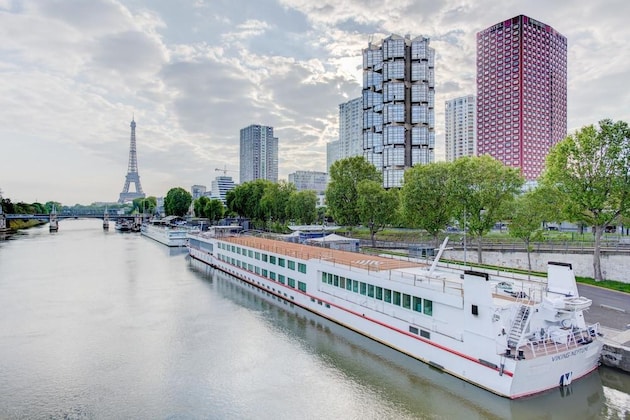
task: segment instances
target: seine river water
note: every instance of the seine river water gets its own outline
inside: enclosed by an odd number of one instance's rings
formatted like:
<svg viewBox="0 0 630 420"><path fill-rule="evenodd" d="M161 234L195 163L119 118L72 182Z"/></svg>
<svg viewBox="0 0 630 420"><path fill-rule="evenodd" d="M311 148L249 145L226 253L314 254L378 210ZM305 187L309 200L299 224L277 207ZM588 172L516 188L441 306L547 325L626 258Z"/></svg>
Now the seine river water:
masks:
<svg viewBox="0 0 630 420"><path fill-rule="evenodd" d="M0 241L0 419L373 419L630 419L630 375L603 368L566 388L511 402L440 372L309 313L234 284L228 277L189 259L183 249L173 250L135 233L103 232L99 220L64 220L57 233L48 233L48 227L34 228Z"/></svg>

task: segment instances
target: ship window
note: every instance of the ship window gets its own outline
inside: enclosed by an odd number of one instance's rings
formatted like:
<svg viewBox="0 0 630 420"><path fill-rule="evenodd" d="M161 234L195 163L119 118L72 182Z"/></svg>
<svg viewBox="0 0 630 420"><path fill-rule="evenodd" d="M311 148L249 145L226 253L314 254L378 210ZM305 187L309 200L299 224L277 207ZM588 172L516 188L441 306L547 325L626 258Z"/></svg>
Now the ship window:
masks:
<svg viewBox="0 0 630 420"><path fill-rule="evenodd" d="M295 270L295 261L289 260L287 261L288 267L289 269L294 270Z"/></svg>
<svg viewBox="0 0 630 420"><path fill-rule="evenodd" d="M268 255L266 254L262 254L262 260L263 262L267 262L268 260Z"/></svg>
<svg viewBox="0 0 630 420"><path fill-rule="evenodd" d="M248 257L252 258L253 256L253 252L252 250L248 250Z"/></svg>
<svg viewBox="0 0 630 420"><path fill-rule="evenodd" d="M367 287L366 283L362 282L360 282L360 294L365 295L366 295L367 289Z"/></svg>
<svg viewBox="0 0 630 420"><path fill-rule="evenodd" d="M422 305L421 303L422 299L414 296L413 299L413 310L421 313L422 311Z"/></svg>
<svg viewBox="0 0 630 420"><path fill-rule="evenodd" d="M251 271L249 272L253 271L253 265L251 264L247 264L247 267L248 271Z"/></svg>
<svg viewBox="0 0 630 420"><path fill-rule="evenodd" d="M328 284L332 284L333 282L333 275L330 273L328 273L327 276L327 282Z"/></svg>
<svg viewBox="0 0 630 420"><path fill-rule="evenodd" d="M347 279L346 286L346 290L347 290L351 291L352 289L352 282L354 282L350 279Z"/></svg>
<svg viewBox="0 0 630 420"><path fill-rule="evenodd" d="M256 266L255 265L254 270L256 274L260 274L260 267Z"/></svg>
<svg viewBox="0 0 630 420"><path fill-rule="evenodd" d="M478 315L478 306L476 305L472 305L472 314L474 315Z"/></svg>
<svg viewBox="0 0 630 420"><path fill-rule="evenodd" d="M262 274L264 277L268 277L268 270L264 269L262 269Z"/></svg>
<svg viewBox="0 0 630 420"><path fill-rule="evenodd" d="M392 294L390 289L384 289L384 301L390 303L391 303Z"/></svg>
<svg viewBox="0 0 630 420"><path fill-rule="evenodd" d="M276 257L274 256L269 256L269 262L272 264L276 264Z"/></svg>
<svg viewBox="0 0 630 420"><path fill-rule="evenodd" d="M278 265L282 267L285 267L285 259L283 258L278 258Z"/></svg>
<svg viewBox="0 0 630 420"><path fill-rule="evenodd" d="M382 288L377 286L376 289L376 297L378 300L382 300L383 296L383 290Z"/></svg>
<svg viewBox="0 0 630 420"><path fill-rule="evenodd" d="M339 287L339 277L338 275L334 275L333 278L333 284L335 287Z"/></svg>
<svg viewBox="0 0 630 420"><path fill-rule="evenodd" d="M276 280L276 274L275 272L271 272L270 271L269 276L272 280Z"/></svg>
<svg viewBox="0 0 630 420"><path fill-rule="evenodd" d="M306 283L298 281L298 289L303 292L306 292Z"/></svg>
<svg viewBox="0 0 630 420"><path fill-rule="evenodd" d="M358 293L359 282L355 280L353 282L353 292Z"/></svg>
<svg viewBox="0 0 630 420"><path fill-rule="evenodd" d="M298 271L305 274L306 272L306 264L300 263L298 263Z"/></svg>
<svg viewBox="0 0 630 420"><path fill-rule="evenodd" d="M255 259L260 260L260 254L259 252L255 252Z"/></svg>
<svg viewBox="0 0 630 420"><path fill-rule="evenodd" d="M410 309L411 307L411 296L407 294L403 294L402 304L403 308Z"/></svg>
<svg viewBox="0 0 630 420"><path fill-rule="evenodd" d="M339 279L339 287L343 289L347 288L346 287L346 281L345 277L342 277L342 275Z"/></svg>
<svg viewBox="0 0 630 420"><path fill-rule="evenodd" d="M420 330L420 334L423 338L430 339L430 332L424 330Z"/></svg>
<svg viewBox="0 0 630 420"><path fill-rule="evenodd" d="M374 297L374 286L370 284L368 286L368 296L370 297Z"/></svg>
<svg viewBox="0 0 630 420"><path fill-rule="evenodd" d="M418 328L411 326L409 326L409 332L413 333L414 334L418 334L419 331Z"/></svg>
<svg viewBox="0 0 630 420"><path fill-rule="evenodd" d="M293 288L295 288L295 280L291 278L288 278L288 285Z"/></svg>
<svg viewBox="0 0 630 420"><path fill-rule="evenodd" d="M283 284L285 284L285 276L280 274L278 276L278 281Z"/></svg>
<svg viewBox="0 0 630 420"><path fill-rule="evenodd" d="M401 293L396 291L394 291L393 294L393 304L400 306L401 302Z"/></svg>
<svg viewBox="0 0 630 420"><path fill-rule="evenodd" d="M322 282L325 283L327 282L327 273L323 272L322 273Z"/></svg>
<svg viewBox="0 0 630 420"><path fill-rule="evenodd" d="M231 247L231 252L235 252L235 248L236 248L233 244Z"/></svg>
<svg viewBox="0 0 630 420"><path fill-rule="evenodd" d="M423 313L426 315L432 316L432 301L427 299L424 299L424 304Z"/></svg>

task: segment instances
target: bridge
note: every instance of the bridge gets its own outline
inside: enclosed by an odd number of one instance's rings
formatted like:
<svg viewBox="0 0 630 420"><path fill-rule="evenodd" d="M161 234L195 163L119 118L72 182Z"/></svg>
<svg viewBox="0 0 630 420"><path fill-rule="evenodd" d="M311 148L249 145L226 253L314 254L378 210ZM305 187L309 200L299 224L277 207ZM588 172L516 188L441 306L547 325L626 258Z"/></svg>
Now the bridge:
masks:
<svg viewBox="0 0 630 420"><path fill-rule="evenodd" d="M7 220L40 220L46 222L50 220L51 214L4 214ZM105 220L105 214L101 213L100 214L92 213L78 214L70 213L66 214L62 213L57 213L55 217L59 220L66 219L83 219L87 218ZM132 220L139 216L143 218L143 219L149 216L135 215L129 215L107 214L107 219L112 220Z"/></svg>

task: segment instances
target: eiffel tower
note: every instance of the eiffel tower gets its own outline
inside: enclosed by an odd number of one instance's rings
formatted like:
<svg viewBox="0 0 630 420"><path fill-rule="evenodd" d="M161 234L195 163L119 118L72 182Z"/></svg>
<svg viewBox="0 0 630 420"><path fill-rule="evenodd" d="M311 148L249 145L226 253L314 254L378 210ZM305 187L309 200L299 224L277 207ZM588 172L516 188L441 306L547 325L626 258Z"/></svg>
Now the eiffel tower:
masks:
<svg viewBox="0 0 630 420"><path fill-rule="evenodd" d="M122 203L129 202L137 198L145 198L145 194L142 189L138 172L135 131L136 125L134 118L132 116L132 121L130 125L131 129L130 151L129 155L128 172L126 176L125 184L119 198L118 203ZM136 192L129 192L130 183L134 183L135 189Z"/></svg>

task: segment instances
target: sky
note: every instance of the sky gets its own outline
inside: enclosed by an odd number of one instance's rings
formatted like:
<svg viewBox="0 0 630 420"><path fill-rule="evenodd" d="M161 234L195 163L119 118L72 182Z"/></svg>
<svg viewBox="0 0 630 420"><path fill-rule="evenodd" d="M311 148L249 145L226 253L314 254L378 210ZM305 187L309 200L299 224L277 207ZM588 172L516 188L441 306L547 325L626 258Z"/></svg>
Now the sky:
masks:
<svg viewBox="0 0 630 420"><path fill-rule="evenodd" d="M568 125L569 133L605 118L630 121L630 3L626 0L576 1L402 0L47 0L36 1L0 0L0 194L13 202L58 201L65 205L115 202L124 186L129 160L131 118L136 120L137 162L142 188L147 195L162 197L174 186L189 190L194 183L209 186L216 176L226 174L239 181L239 130L251 124L272 125L279 140L279 179L298 170L326 171L326 143L338 139L338 105L362 95L362 48L391 34L429 37L436 52L436 161L444 158L444 101L475 92L476 32L521 13L550 25L568 38Z"/></svg>

